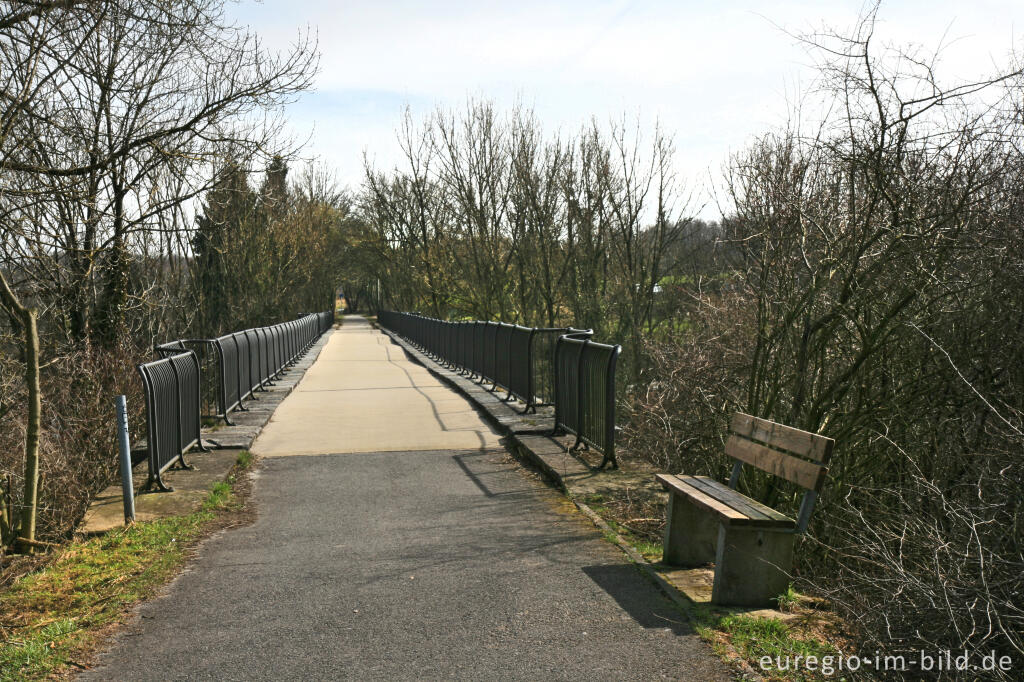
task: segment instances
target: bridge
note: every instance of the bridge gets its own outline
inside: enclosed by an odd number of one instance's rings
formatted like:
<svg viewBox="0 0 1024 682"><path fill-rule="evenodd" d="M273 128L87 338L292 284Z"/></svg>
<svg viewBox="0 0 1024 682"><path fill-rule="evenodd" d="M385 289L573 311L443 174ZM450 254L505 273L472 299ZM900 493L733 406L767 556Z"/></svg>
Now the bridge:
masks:
<svg viewBox="0 0 1024 682"><path fill-rule="evenodd" d="M510 456L501 425L445 380L442 372L401 341L376 329L362 317L350 316L319 339L291 374L260 397L263 404L203 437L224 441L260 431L250 449L262 458L250 500L257 516L251 525L226 531L202 546L190 568L173 583L165 595L140 607L139 615L85 679L438 679L730 679L730 672L700 640L676 605L557 491ZM200 472L181 472L171 477L172 484L216 469L211 455L197 454Z"/></svg>

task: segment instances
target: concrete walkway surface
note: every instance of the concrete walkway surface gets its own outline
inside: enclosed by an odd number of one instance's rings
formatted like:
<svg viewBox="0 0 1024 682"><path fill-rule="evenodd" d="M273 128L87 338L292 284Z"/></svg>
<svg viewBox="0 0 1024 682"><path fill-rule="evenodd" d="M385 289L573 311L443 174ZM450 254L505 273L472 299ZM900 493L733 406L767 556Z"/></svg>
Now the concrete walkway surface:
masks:
<svg viewBox="0 0 1024 682"><path fill-rule="evenodd" d="M277 410L254 444L253 452L264 457L277 456L356 452L486 448L499 446L499 435L481 420L469 402L445 386L422 366L409 360L402 349L360 317L348 316L340 329L333 331L317 361Z"/></svg>

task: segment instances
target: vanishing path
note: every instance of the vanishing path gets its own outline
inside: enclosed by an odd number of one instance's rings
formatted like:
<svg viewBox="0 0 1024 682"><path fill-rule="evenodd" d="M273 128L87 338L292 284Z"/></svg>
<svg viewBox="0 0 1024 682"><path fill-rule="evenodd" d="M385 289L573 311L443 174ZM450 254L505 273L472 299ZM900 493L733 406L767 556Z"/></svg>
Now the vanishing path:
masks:
<svg viewBox="0 0 1024 682"><path fill-rule="evenodd" d="M254 447L265 456L253 492L258 518L252 526L231 530L206 543L193 563L162 598L150 602L86 679L215 679L219 680L288 679L608 679L727 680L730 674L691 630L671 603L557 493L519 470L498 445L496 436L463 399L437 383L423 368L407 362L401 349L365 324L348 317L294 393L282 404Z"/></svg>
<svg viewBox="0 0 1024 682"><path fill-rule="evenodd" d="M407 359L402 349L360 317L347 317L341 329L334 331L316 361L290 395L283 401L253 446L253 451L262 456L271 456L359 452L486 448L500 446L497 434L482 421L467 401L433 377L426 368Z"/></svg>

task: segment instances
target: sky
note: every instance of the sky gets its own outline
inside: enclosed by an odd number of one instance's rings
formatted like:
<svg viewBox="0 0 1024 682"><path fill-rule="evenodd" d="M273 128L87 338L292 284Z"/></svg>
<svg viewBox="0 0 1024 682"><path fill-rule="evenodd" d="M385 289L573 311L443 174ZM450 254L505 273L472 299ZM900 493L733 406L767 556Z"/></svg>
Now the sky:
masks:
<svg viewBox="0 0 1024 682"><path fill-rule="evenodd" d="M364 157L384 171L398 164L396 129L407 106L418 119L439 107L458 110L471 98L493 100L501 109L511 109L518 101L535 112L546 131L571 133L592 119L603 124L626 117L650 131L656 122L676 140L678 168L694 195L694 212L711 219L718 215L712 193L727 159L756 137L785 124L796 103L805 99L815 86L814 59L795 36L829 27L849 32L864 9L863 2L846 0L726 0L698 2L694 0L472 1L356 0L242 0L229 6L229 18L259 34L270 49L286 49L308 30L316 36L322 56L313 91L304 94L284 111L292 138L306 143L301 156L318 159L335 172L340 183L356 190L362 181ZM990 76L1007 64L1012 51L1024 52L1024 3L1020 0L901 0L882 3L876 33L879 42L943 49L939 70L953 82Z"/></svg>

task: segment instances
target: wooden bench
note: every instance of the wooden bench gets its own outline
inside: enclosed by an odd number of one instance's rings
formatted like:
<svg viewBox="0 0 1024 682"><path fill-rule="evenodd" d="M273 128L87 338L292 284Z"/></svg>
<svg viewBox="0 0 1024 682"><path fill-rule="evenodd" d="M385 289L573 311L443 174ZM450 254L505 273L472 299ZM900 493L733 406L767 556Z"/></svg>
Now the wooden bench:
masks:
<svg viewBox="0 0 1024 682"><path fill-rule="evenodd" d="M736 412L732 420L725 452L736 460L728 487L708 477L658 474L657 479L669 492L663 562L671 565L698 566L715 562L712 603L723 605L768 606L789 586L795 535L805 532L818 494L824 482L834 444L833 439ZM745 463L806 488L796 520L735 491Z"/></svg>

